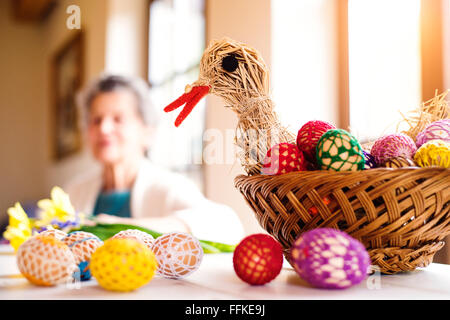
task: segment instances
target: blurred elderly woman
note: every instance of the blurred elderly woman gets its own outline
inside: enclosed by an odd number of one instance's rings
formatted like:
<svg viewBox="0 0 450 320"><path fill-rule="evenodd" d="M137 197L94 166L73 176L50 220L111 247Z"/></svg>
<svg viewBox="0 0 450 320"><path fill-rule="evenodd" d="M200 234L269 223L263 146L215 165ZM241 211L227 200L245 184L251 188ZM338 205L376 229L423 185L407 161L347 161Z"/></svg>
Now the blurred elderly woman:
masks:
<svg viewBox="0 0 450 320"><path fill-rule="evenodd" d="M238 242L244 235L242 226L238 217L229 207L215 203L206 199L194 183L182 175L170 172L151 163L146 157L156 120L148 99L148 88L143 80L111 75L99 78L80 94L80 103L86 119L88 143L95 159L100 163L102 170L97 174L89 174L79 177L65 188L70 196L73 204L77 210L95 216L97 220L104 222L137 224L160 232L179 231L188 232L199 238L225 242Z"/></svg>

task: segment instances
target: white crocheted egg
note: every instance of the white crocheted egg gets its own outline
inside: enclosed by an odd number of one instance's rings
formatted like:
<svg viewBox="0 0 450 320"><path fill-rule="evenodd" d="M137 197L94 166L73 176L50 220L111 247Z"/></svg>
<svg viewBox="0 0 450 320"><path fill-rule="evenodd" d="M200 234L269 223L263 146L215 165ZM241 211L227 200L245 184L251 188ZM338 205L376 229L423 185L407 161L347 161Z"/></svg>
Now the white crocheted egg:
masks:
<svg viewBox="0 0 450 320"><path fill-rule="evenodd" d="M192 236L186 233L172 232L163 235L157 238L154 243L152 249L158 262L157 275L175 279L185 277L197 270L201 263L203 256L203 250L198 240Z"/></svg>
<svg viewBox="0 0 450 320"><path fill-rule="evenodd" d="M154 242L154 238L149 234L145 232L135 229L128 229L126 230L120 231L120 232L116 234L111 238L118 239L124 238L127 239L133 239L145 245L151 250Z"/></svg>

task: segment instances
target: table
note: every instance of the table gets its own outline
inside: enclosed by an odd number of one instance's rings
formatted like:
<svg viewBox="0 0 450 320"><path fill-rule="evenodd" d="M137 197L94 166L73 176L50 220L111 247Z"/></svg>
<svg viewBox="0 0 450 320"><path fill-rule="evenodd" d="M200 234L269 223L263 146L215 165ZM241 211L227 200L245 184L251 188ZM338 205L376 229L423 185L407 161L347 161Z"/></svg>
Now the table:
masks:
<svg viewBox="0 0 450 320"><path fill-rule="evenodd" d="M135 291L127 293L110 292L101 288L94 279L74 285L63 284L53 287L39 287L31 284L18 272L13 251L8 245L0 245L0 299L4 300L27 299L25 300L44 299L56 300L93 299L98 300L113 299L138 300L142 299L157 300L292 300L307 299L311 300L328 299L386 300L405 299L411 300L420 299L450 299L450 265L438 264L434 263L427 267L410 272L393 275L374 274L358 285L344 290L328 290L312 288L298 276L289 264L284 260L282 272L275 280L263 286L250 286L240 280L234 272L232 262L232 254L228 253L220 254L206 254L199 270L185 279L175 280L154 277L151 282Z"/></svg>

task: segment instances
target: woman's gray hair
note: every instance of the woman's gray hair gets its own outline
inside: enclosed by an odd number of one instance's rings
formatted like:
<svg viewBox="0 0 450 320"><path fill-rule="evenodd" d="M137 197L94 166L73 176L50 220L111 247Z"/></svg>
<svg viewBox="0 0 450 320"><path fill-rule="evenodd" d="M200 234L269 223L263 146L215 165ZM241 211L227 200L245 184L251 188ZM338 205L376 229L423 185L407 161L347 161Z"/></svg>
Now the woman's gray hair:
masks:
<svg viewBox="0 0 450 320"><path fill-rule="evenodd" d="M112 92L118 90L129 90L134 93L138 101L137 106L138 112L145 125L155 127L158 123L158 116L151 102L150 95L150 89L146 82L140 78L121 75L107 74L103 74L92 81L81 91L77 94L77 104L78 104L83 127L87 127L89 119L89 109L94 98L98 95L102 93Z"/></svg>

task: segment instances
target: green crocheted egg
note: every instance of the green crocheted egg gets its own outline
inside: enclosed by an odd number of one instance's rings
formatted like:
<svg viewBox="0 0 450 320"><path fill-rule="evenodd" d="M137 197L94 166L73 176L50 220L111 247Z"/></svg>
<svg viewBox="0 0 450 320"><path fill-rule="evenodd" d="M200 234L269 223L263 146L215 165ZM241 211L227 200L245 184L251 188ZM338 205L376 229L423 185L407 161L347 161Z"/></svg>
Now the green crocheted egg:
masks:
<svg viewBox="0 0 450 320"><path fill-rule="evenodd" d="M321 169L325 170L344 171L352 171L363 170L365 162L363 151L358 141L351 134L344 130L340 129L330 129L320 138L316 147L316 154L318 163Z"/></svg>

